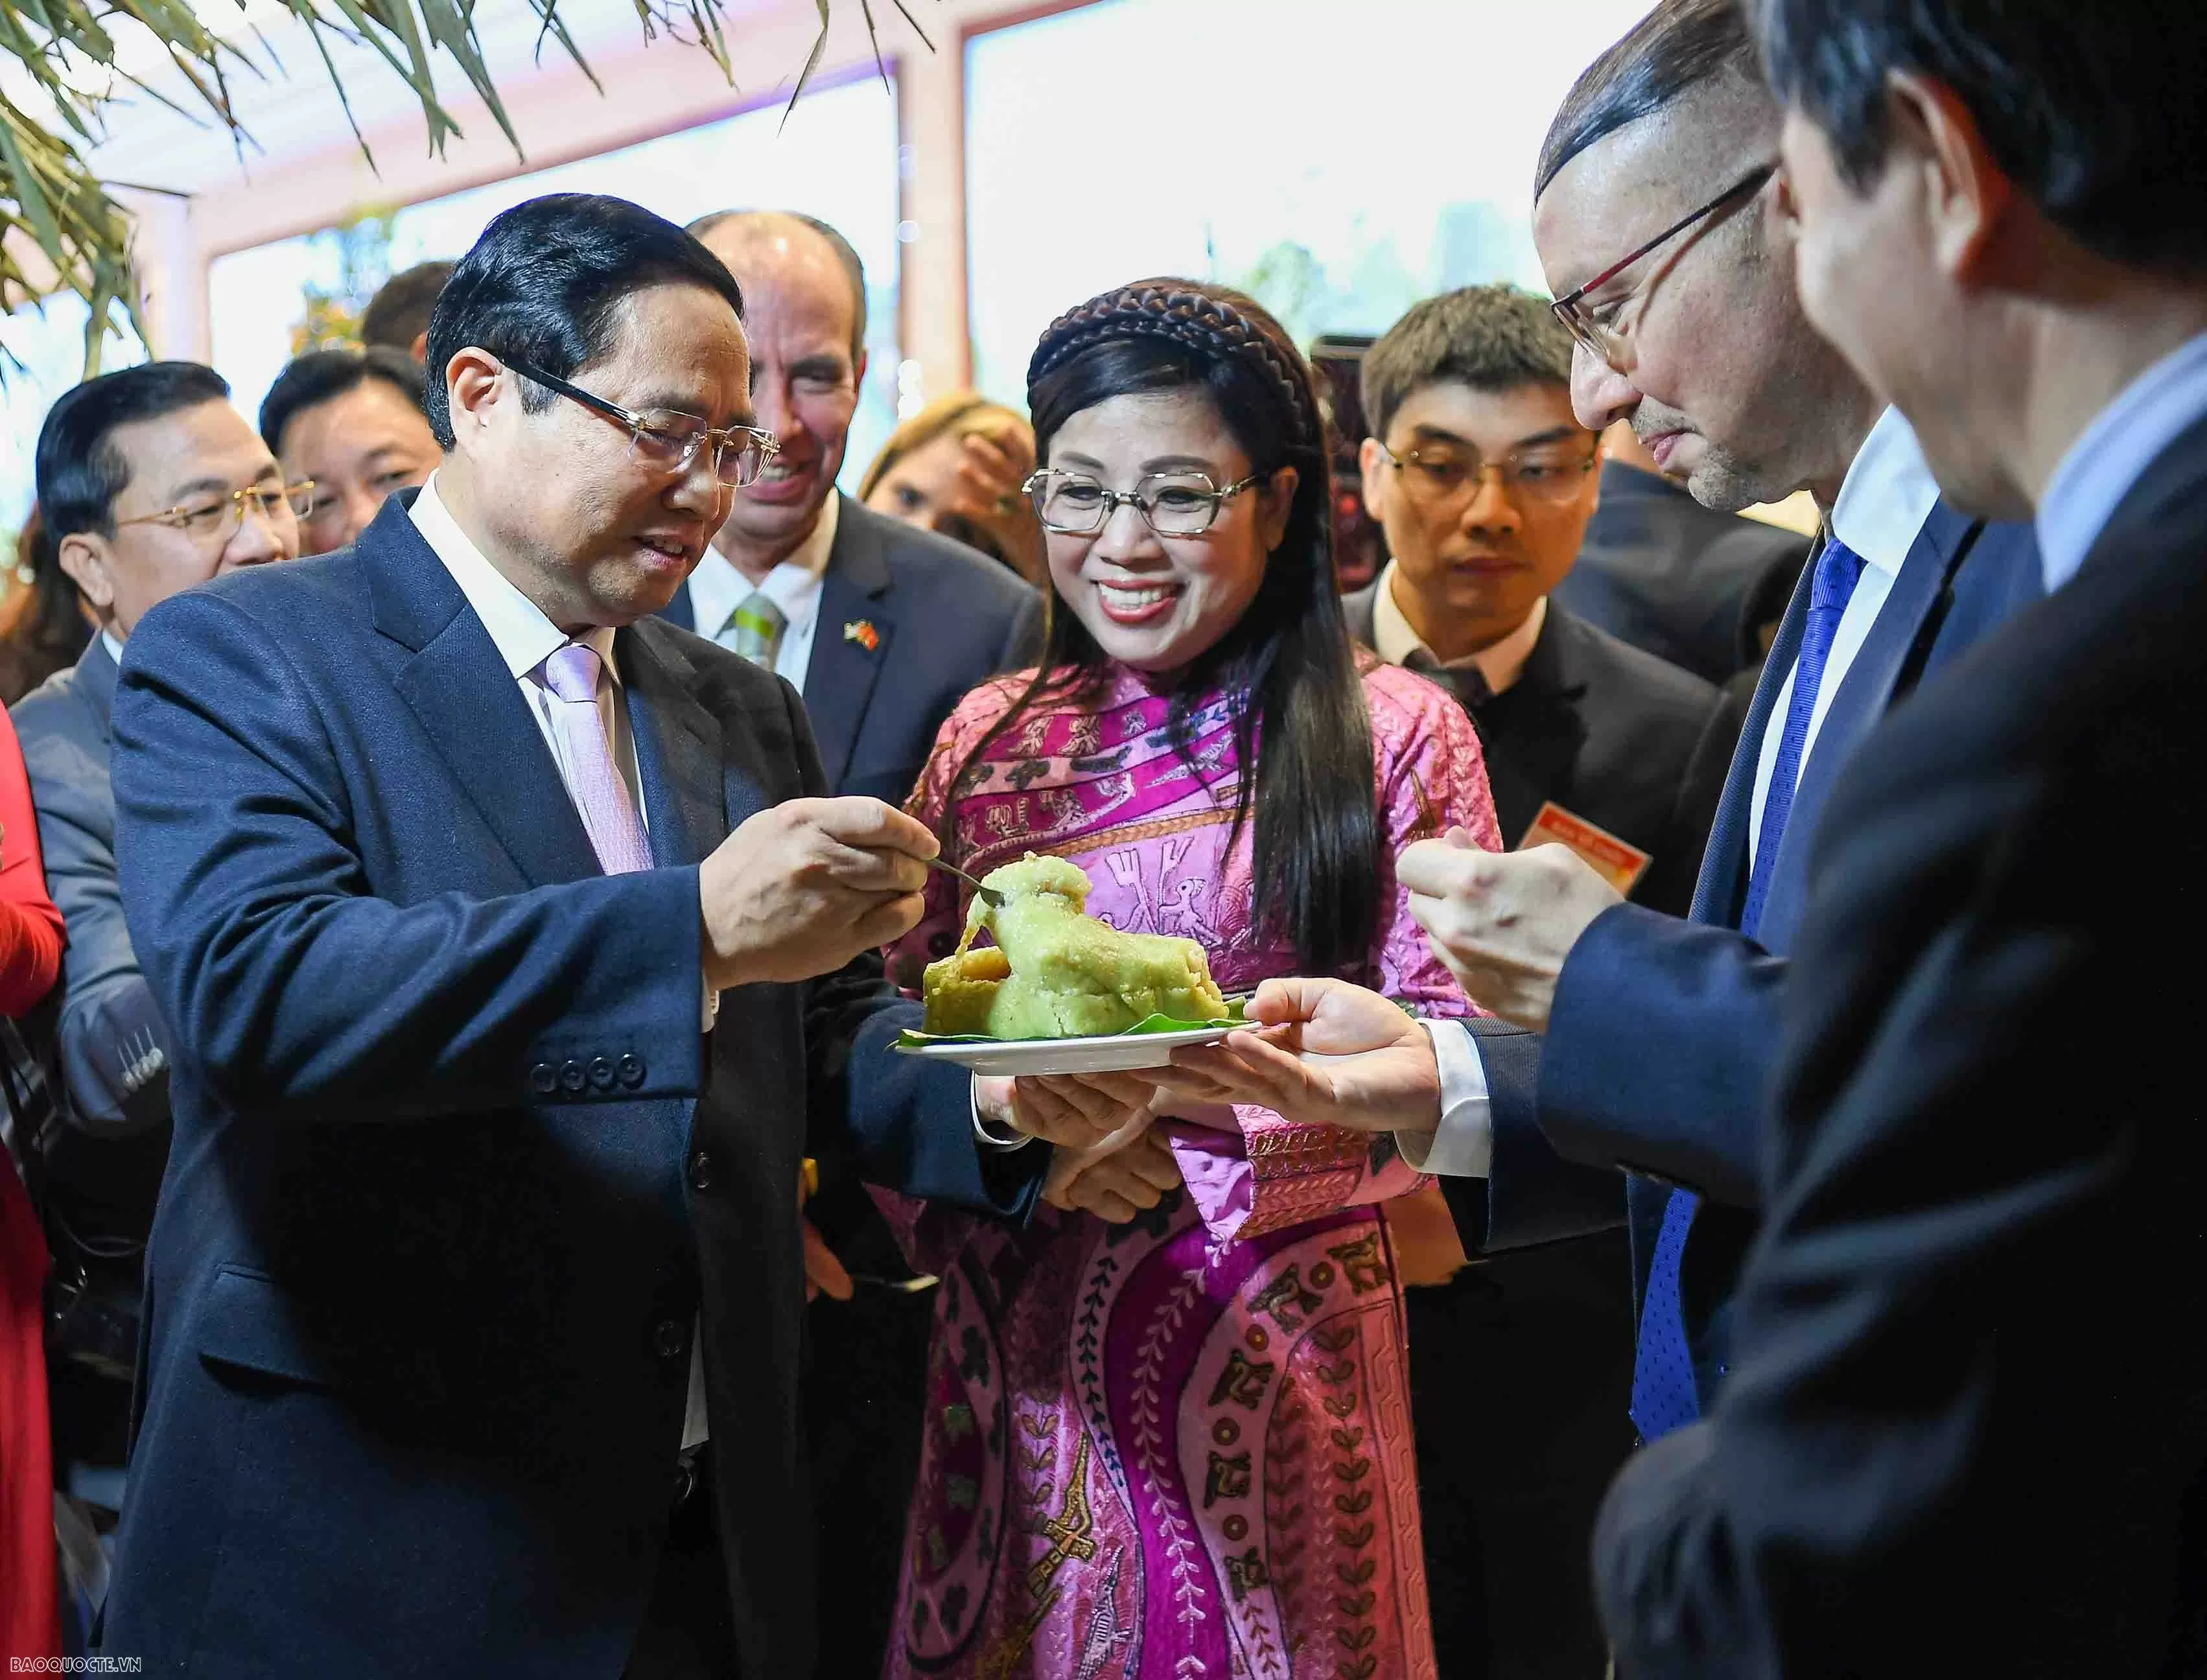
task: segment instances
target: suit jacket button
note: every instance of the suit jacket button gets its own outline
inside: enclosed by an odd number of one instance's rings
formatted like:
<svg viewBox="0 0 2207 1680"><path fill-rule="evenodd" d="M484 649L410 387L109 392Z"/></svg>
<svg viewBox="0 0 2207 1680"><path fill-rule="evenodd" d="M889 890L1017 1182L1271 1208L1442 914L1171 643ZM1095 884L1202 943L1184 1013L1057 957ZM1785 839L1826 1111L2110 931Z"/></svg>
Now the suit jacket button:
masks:
<svg viewBox="0 0 2207 1680"><path fill-rule="evenodd" d="M645 1081L646 1067L642 1059L633 1054L625 1054L619 1060L617 1066L617 1079L624 1088L633 1091L641 1087Z"/></svg>
<svg viewBox="0 0 2207 1680"><path fill-rule="evenodd" d="M589 1079L583 1063L578 1060L570 1059L562 1065L559 1075L559 1084L570 1094L578 1094L584 1090Z"/></svg>
<svg viewBox="0 0 2207 1680"><path fill-rule="evenodd" d="M685 1349L687 1338L684 1327L679 1320L669 1318L660 1322L655 1328L653 1340L654 1351L662 1359L672 1360L680 1356Z"/></svg>
<svg viewBox="0 0 2207 1680"><path fill-rule="evenodd" d="M694 1153L690 1164L689 1181L693 1190L702 1193L709 1189L714 1181L714 1164L709 1153L703 1149Z"/></svg>
<svg viewBox="0 0 2207 1680"><path fill-rule="evenodd" d="M547 1096L553 1094L559 1087L559 1073L550 1062L541 1061L531 1066L528 1074L529 1086L536 1094Z"/></svg>
<svg viewBox="0 0 2207 1680"><path fill-rule="evenodd" d="M588 1067L588 1078L592 1088L601 1093L613 1090L616 1081L616 1072L613 1062L607 1057L601 1055L591 1059Z"/></svg>

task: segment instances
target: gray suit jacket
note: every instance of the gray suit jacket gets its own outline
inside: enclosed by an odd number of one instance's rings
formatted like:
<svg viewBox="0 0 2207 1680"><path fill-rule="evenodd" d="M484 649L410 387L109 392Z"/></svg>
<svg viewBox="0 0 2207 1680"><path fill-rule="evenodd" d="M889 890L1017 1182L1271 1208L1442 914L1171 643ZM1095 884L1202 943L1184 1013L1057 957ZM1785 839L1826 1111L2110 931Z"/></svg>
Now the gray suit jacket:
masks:
<svg viewBox="0 0 2207 1680"><path fill-rule="evenodd" d="M49 891L65 919L64 989L58 1026L63 1073L79 1118L89 1130L117 1136L147 1132L167 1121L170 1037L151 997L123 919L114 851L115 810L110 780L111 708L119 673L101 637L95 636L75 666L55 674L13 708L37 813Z"/></svg>

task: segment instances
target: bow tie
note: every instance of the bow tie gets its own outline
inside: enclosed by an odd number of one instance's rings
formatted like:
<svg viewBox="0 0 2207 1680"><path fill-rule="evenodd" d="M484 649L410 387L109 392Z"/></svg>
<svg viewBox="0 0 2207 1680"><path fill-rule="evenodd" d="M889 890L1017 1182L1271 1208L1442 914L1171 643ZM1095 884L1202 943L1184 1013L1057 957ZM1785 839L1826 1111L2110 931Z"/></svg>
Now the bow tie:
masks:
<svg viewBox="0 0 2207 1680"><path fill-rule="evenodd" d="M1405 667L1448 690L1467 710L1475 710L1492 700L1493 693L1477 665L1443 666L1428 649L1421 647L1413 649L1403 661Z"/></svg>

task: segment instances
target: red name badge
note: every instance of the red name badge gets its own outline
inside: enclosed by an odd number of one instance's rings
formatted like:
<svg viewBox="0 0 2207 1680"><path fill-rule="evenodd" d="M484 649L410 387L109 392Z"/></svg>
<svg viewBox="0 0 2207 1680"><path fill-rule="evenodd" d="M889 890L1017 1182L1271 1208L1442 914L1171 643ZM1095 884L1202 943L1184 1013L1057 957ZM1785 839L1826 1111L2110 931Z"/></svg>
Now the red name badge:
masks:
<svg viewBox="0 0 2207 1680"><path fill-rule="evenodd" d="M1570 848L1606 879L1621 894L1629 894L1652 861L1652 856L1550 801L1544 804L1516 849L1522 851L1543 844L1558 843Z"/></svg>

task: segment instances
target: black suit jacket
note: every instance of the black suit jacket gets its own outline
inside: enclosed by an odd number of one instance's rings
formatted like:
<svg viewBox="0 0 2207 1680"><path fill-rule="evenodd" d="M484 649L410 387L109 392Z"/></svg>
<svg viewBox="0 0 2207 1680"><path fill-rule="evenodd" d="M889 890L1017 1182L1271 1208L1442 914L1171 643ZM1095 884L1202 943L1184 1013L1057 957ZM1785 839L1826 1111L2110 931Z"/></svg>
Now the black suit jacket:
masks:
<svg viewBox="0 0 2207 1680"><path fill-rule="evenodd" d="M846 496L840 502L803 693L829 786L838 794L870 794L900 806L916 785L938 729L965 694L990 677L1032 660L1039 649L1043 603L1038 592L1001 564L965 546L878 514ZM685 629L696 628L686 582L662 615ZM871 648L846 629L869 623L878 638Z"/></svg>
<svg viewBox="0 0 2207 1680"><path fill-rule="evenodd" d="M1703 508L1686 490L1660 476L1617 461L1602 466L1600 505L1589 523L1576 563L1552 597L1582 618L1620 638L1720 685L1761 657L1761 648L1751 643L1755 601L1768 600L1773 619L1789 595L1811 546L1809 538L1761 522Z"/></svg>
<svg viewBox="0 0 2207 1680"><path fill-rule="evenodd" d="M115 704L113 774L123 902L155 1000L173 1030L175 1144L150 1253L141 1418L106 1645L172 1675L613 1676L644 1612L670 1510L693 1330L699 1313L736 1629L749 1674L809 1673L812 1588L798 1463L798 1359L803 1298L796 1192L808 1127L851 1138L884 1182L1013 1211L1025 1194L990 1191L973 1151L966 1081L888 1051L916 1007L896 1003L870 954L816 983L735 988L702 1036L697 861L754 811L827 786L795 691L743 660L653 619L616 638L656 868L606 877L526 702L464 595L394 498L351 550L230 576L156 607L132 636Z"/></svg>
<svg viewBox="0 0 2207 1680"><path fill-rule="evenodd" d="M2207 424L2168 448L2120 506L2076 578L1897 710L1833 793L1789 990L1763 1177L1769 1218L1743 1276L1733 1375L1714 1415L1642 1454L1612 1492L1597 1545L1606 1613L1626 1676L2197 1676L2207 1670L2207 1137L2202 1131L2196 954L2207 945L2207 899L2196 872L2207 806Z"/></svg>
<svg viewBox="0 0 2207 1680"><path fill-rule="evenodd" d="M1686 910L1742 722L1742 711L1714 686L1588 625L1550 599L1542 629L1515 685L1468 708L1479 727L1504 844L1519 845L1543 804L1552 800L1652 856L1631 896L1633 901L1677 914ZM1343 600L1351 634L1371 643L1376 592L1386 581L1383 577Z"/></svg>

